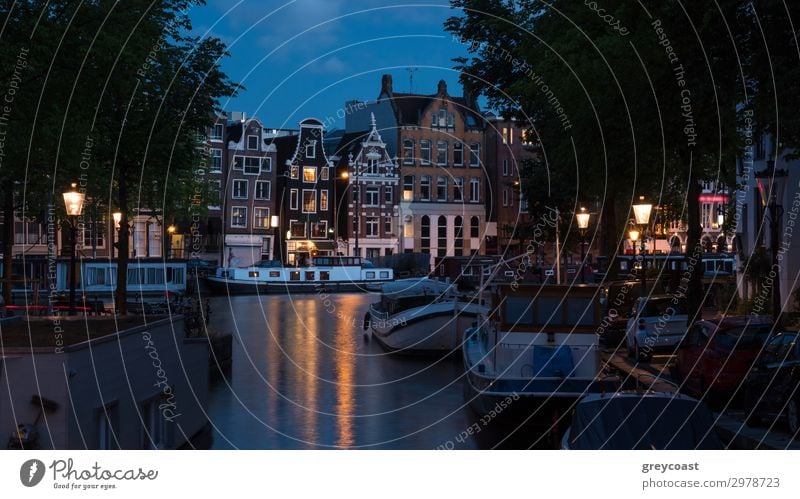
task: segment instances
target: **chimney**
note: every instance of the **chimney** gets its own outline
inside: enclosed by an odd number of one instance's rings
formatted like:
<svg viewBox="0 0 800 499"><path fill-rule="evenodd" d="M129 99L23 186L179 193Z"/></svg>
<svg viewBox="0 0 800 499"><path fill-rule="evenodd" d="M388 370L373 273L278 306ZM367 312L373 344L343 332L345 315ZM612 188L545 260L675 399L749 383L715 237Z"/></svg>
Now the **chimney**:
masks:
<svg viewBox="0 0 800 499"><path fill-rule="evenodd" d="M382 77L382 85L381 94L385 94L391 97L393 93L392 86L392 78L391 74L384 74Z"/></svg>
<svg viewBox="0 0 800 499"><path fill-rule="evenodd" d="M440 95L447 95L447 85L446 83L443 79L439 81L437 94Z"/></svg>

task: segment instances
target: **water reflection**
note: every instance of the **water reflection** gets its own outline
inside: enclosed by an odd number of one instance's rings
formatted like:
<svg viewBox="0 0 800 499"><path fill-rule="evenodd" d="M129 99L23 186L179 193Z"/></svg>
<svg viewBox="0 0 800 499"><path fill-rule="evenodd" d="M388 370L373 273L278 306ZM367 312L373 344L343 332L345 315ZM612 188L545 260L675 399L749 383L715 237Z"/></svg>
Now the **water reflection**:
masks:
<svg viewBox="0 0 800 499"><path fill-rule="evenodd" d="M214 448L284 449L289 448L396 448L433 449L450 441L455 448L493 447L498 441L510 446L494 428L489 428L478 438L469 438L460 443L454 440L461 432L476 422L474 415L464 404L461 381L462 369L458 358L435 359L389 356L375 342L369 341L361 327L361 320L373 297L360 293L328 296L304 295L290 297L285 295L221 297L212 300L214 326L219 330L235 332L234 358L230 384L223 382L212 386L209 404L209 416L216 429Z"/></svg>

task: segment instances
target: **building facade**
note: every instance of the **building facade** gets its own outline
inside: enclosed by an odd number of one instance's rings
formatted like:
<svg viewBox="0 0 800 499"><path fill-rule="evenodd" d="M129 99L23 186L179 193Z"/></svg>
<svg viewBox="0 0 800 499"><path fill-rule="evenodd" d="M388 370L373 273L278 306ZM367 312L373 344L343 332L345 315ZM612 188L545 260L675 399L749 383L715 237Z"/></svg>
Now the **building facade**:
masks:
<svg viewBox="0 0 800 499"><path fill-rule="evenodd" d="M338 252L335 236L334 200L335 196L335 171L324 150L324 127L321 121L310 118L301 121L298 135L278 137L271 140L270 145L275 147L278 164L276 168L277 191L278 229L281 259L289 265L302 265L310 263L310 258L317 255L330 255Z"/></svg>
<svg viewBox="0 0 800 499"><path fill-rule="evenodd" d="M484 253L487 233L486 200L486 172L484 144L484 121L478 110L476 102L472 98L450 96L443 80L439 82L436 93L430 95L393 92L391 75L383 75L380 93L376 101L357 106L358 110L347 116L349 129L362 126L365 119L374 115L385 130L395 130L394 140L386 140L388 152L399 157L400 175L400 206L398 211L402 230L398 251L430 253L432 265L434 256L455 256Z"/></svg>

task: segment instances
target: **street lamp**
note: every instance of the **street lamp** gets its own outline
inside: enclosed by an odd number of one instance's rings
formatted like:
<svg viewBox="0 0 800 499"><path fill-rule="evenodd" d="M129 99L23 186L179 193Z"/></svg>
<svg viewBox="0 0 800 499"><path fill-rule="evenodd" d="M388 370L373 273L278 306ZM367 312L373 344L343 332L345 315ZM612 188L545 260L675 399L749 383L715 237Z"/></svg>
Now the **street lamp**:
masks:
<svg viewBox="0 0 800 499"><path fill-rule="evenodd" d="M780 246L780 224L783 213L783 208L781 203L783 199L784 180L788 174L784 169L775 169L775 161L771 157L766 163L766 169L755 173L758 184L758 188L761 195L762 207L769 209L770 230L771 234L772 266L771 270L775 272L772 289L772 298L773 318L777 324L781 310L779 250ZM765 186L761 179L766 179L767 185Z"/></svg>
<svg viewBox="0 0 800 499"><path fill-rule="evenodd" d="M70 222L71 230L71 246L70 269L69 315L75 315L76 262L76 242L77 232L76 227L77 219L82 213L85 194L77 191L77 184L72 182L70 191L63 193L63 196L67 215Z"/></svg>
<svg viewBox="0 0 800 499"><path fill-rule="evenodd" d="M349 161L350 166L352 166L354 170L354 177L355 183L354 192L356 197L354 219L353 218L355 229L355 241L354 256L360 256L359 243L360 221L360 212L361 196L359 174L360 166L356 163L353 162L352 154L350 154Z"/></svg>
<svg viewBox="0 0 800 499"><path fill-rule="evenodd" d="M114 237L113 239L118 239L118 236L117 236L121 221L122 216L122 212L113 212L112 216L114 223L114 234L113 232ZM111 249L111 255L113 259L114 253L115 244L119 244L112 239Z"/></svg>
<svg viewBox="0 0 800 499"><path fill-rule="evenodd" d="M586 255L585 254L586 232L588 228L590 220L590 213L587 213L585 208L581 207L579 213L576 213L576 219L581 238L581 266L580 264L581 279L582 283L585 283L585 278L584 267Z"/></svg>
<svg viewBox="0 0 800 499"><path fill-rule="evenodd" d="M632 244L634 259L634 263L636 260L636 256L637 244L636 244L639 238L640 234L637 228L633 225L629 231L629 239L631 240Z"/></svg>
<svg viewBox="0 0 800 499"><path fill-rule="evenodd" d="M642 258L641 273L641 296L645 296L646 292L646 263L644 258L646 233L649 224L650 216L652 209L652 204L646 203L644 197L645 196L639 196L639 203L632 206L634 214L634 219L636 224L641 227L641 233L640 254ZM639 233L637 231L637 238L639 237Z"/></svg>
<svg viewBox="0 0 800 499"><path fill-rule="evenodd" d="M277 252L277 246L278 232L277 228L279 227L279 217L276 215L272 215L270 219L270 226L273 230L272 253L272 260L275 260L275 256Z"/></svg>

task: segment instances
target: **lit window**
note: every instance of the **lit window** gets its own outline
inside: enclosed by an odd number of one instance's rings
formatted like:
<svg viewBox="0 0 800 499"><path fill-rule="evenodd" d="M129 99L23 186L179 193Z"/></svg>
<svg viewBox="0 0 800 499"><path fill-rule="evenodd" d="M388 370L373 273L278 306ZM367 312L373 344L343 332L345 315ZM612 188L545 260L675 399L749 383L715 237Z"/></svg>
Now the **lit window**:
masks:
<svg viewBox="0 0 800 499"><path fill-rule="evenodd" d="M327 211L328 209L328 191L326 190L321 190L320 193L320 210L323 211Z"/></svg>
<svg viewBox="0 0 800 499"><path fill-rule="evenodd" d="M303 190L303 213L316 213L316 190Z"/></svg>
<svg viewBox="0 0 800 499"><path fill-rule="evenodd" d="M257 228L264 229L270 228L270 212L269 208L255 207L254 210L254 223L253 228Z"/></svg>
<svg viewBox="0 0 800 499"><path fill-rule="evenodd" d="M290 175L291 179L298 179L299 177L299 167L295 165L290 167Z"/></svg>
<svg viewBox="0 0 800 499"><path fill-rule="evenodd" d="M247 228L247 207L237 206L233 206L231 213L231 227L242 228Z"/></svg>
<svg viewBox="0 0 800 499"><path fill-rule="evenodd" d="M414 196L414 177L411 175L404 176L403 195L403 201L412 201Z"/></svg>
<svg viewBox="0 0 800 499"><path fill-rule="evenodd" d="M329 168L327 167L322 167L321 170L321 180L325 181L328 180L329 180Z"/></svg>
<svg viewBox="0 0 800 499"><path fill-rule="evenodd" d="M315 183L317 179L317 167L303 167L303 182L310 183Z"/></svg>

